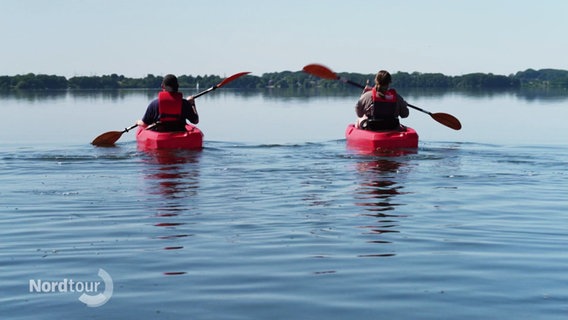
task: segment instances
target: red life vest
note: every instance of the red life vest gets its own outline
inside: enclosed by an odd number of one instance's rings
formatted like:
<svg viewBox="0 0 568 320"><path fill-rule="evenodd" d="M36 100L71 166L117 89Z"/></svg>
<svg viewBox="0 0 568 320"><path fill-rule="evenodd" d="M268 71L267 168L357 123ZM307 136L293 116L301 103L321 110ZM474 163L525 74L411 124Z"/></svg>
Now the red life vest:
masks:
<svg viewBox="0 0 568 320"><path fill-rule="evenodd" d="M394 89L388 89L383 95L378 93L376 87L373 87L372 91L373 107L373 118L381 119L396 118L397 94Z"/></svg>
<svg viewBox="0 0 568 320"><path fill-rule="evenodd" d="M178 122L183 121L182 114L182 93L174 92L163 91L158 94L159 122Z"/></svg>

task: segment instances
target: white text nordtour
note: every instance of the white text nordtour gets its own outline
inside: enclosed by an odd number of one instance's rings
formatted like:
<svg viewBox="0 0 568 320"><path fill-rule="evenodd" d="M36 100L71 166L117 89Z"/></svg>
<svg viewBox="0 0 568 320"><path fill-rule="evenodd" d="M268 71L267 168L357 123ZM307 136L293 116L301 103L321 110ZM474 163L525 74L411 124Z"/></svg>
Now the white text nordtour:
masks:
<svg viewBox="0 0 568 320"><path fill-rule="evenodd" d="M46 281L29 279L29 291L32 292L44 293L59 292L97 292L99 287L101 283L100 281L75 281L72 279L68 279L66 278L61 281Z"/></svg>

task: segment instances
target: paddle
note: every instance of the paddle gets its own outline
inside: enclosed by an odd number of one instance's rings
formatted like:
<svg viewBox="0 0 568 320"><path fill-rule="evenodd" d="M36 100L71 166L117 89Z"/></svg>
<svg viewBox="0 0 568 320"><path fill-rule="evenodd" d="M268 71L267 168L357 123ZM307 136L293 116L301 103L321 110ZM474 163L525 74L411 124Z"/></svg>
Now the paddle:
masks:
<svg viewBox="0 0 568 320"><path fill-rule="evenodd" d="M208 89L201 92L195 95L193 95L193 98L196 98L208 93L227 84L228 83L233 81L240 77L250 73L251 72L241 72L236 74L235 74L227 78L226 78L218 84L213 86Z"/></svg>
<svg viewBox="0 0 568 320"><path fill-rule="evenodd" d="M324 79L333 80L338 80L363 89L366 87L347 79L341 77L334 72L330 69L322 65L318 64L311 64L304 66L303 71L310 74ZM453 116L449 114L445 113L433 113L420 108L410 104L406 104L410 107L417 110L427 114L431 116L435 120L440 123L446 126L455 130L460 130L462 126L459 120Z"/></svg>
<svg viewBox="0 0 568 320"><path fill-rule="evenodd" d="M102 134L96 137L96 138L90 143L96 146L111 146L121 137L123 133L130 131L130 130L135 128L139 125L136 124L132 126L127 128L126 128L122 131L110 131Z"/></svg>
<svg viewBox="0 0 568 320"><path fill-rule="evenodd" d="M133 126L126 128L122 131L112 131L104 133L96 137L91 143L96 146L112 146L121 137L123 133L127 132L137 127L137 124L133 125ZM225 85L228 83L233 81L240 77L250 73L251 72L241 72L233 75L225 79L219 83L201 92L194 95L193 96L194 99L199 97Z"/></svg>

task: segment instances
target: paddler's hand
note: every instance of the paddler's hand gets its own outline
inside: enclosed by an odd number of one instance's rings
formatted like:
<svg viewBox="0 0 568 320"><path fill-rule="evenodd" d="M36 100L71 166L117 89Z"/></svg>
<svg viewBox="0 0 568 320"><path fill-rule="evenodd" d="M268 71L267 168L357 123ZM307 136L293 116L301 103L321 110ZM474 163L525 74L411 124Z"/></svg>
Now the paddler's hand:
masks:
<svg viewBox="0 0 568 320"><path fill-rule="evenodd" d="M361 124L369 118L365 115L363 117L357 118L357 120L355 124L356 129L357 128L361 128Z"/></svg>
<svg viewBox="0 0 568 320"><path fill-rule="evenodd" d="M190 105L194 107L195 105L195 101L193 96L189 96L187 99L187 100L190 104Z"/></svg>
<svg viewBox="0 0 568 320"><path fill-rule="evenodd" d="M362 93L368 92L369 91L373 89L371 88L373 87L369 86L369 81L367 78L365 86Z"/></svg>

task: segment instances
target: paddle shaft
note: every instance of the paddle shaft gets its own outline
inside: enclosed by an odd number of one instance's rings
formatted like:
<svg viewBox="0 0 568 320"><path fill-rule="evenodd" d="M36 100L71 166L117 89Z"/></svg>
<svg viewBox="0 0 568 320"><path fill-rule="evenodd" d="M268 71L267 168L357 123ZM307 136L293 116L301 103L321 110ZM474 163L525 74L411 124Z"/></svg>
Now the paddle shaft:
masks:
<svg viewBox="0 0 568 320"><path fill-rule="evenodd" d="M124 129L122 132L123 133L127 132L137 127L138 125L139 124L135 124L129 127Z"/></svg>
<svg viewBox="0 0 568 320"><path fill-rule="evenodd" d="M213 86L208 89L198 93L194 95L193 96L194 99L199 97L212 91L218 88L218 86L216 85L214 86Z"/></svg>
<svg viewBox="0 0 568 320"><path fill-rule="evenodd" d="M194 99L210 92L216 90L216 89L221 87L228 83L249 73L251 72L240 72L224 79L224 80L217 84L193 96Z"/></svg>
<svg viewBox="0 0 568 320"><path fill-rule="evenodd" d="M365 89L365 86L347 79L342 78L338 76L337 79L343 82L359 88L364 89ZM432 115L432 113L430 112L413 105L407 103L408 107L410 107L414 109L430 115Z"/></svg>
<svg viewBox="0 0 568 320"><path fill-rule="evenodd" d="M413 105L412 105L408 103L407 102L407 106L410 107L414 109L430 115L432 116L434 114L430 112Z"/></svg>
<svg viewBox="0 0 568 320"><path fill-rule="evenodd" d="M361 88L361 89L365 89L366 86L364 86L358 83L354 82L350 80L339 77L338 79L343 82L346 83L347 83L353 86Z"/></svg>

